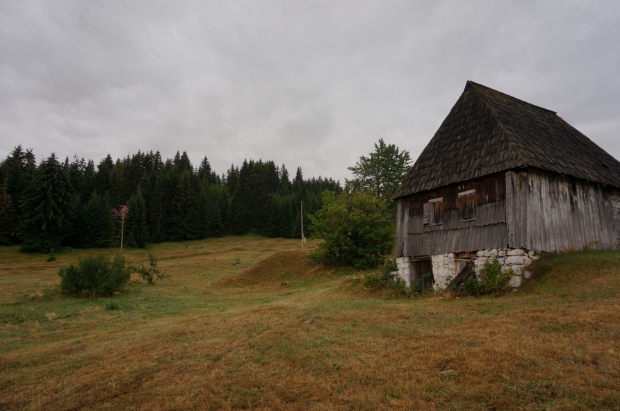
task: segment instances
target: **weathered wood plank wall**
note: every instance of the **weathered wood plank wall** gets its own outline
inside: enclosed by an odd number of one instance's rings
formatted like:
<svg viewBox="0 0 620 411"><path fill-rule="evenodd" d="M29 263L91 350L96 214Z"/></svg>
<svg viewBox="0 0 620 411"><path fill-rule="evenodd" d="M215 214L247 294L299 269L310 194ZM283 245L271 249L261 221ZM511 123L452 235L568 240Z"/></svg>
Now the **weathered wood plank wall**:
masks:
<svg viewBox="0 0 620 411"><path fill-rule="evenodd" d="M523 171L508 171L506 174L506 220L508 228L508 246L511 248L526 248L528 233L527 227L528 193L527 172Z"/></svg>
<svg viewBox="0 0 620 411"><path fill-rule="evenodd" d="M530 250L551 252L571 250L580 250L585 248L604 249L616 248L617 242L611 191L595 183L530 168L525 178L521 180L523 187L527 186L527 193L520 194L522 190L514 189L510 191L517 194L511 200L509 223L509 235L511 247L524 247ZM527 217L525 229L527 233L525 244L522 237L523 224L511 224L511 218L521 218L523 211L516 205L523 197L527 198L526 213ZM514 172L507 179L507 188L518 180Z"/></svg>
<svg viewBox="0 0 620 411"><path fill-rule="evenodd" d="M597 249L611 249L620 247L620 190L538 169L530 168L526 170L514 170L406 197L398 201L396 250L396 256L421 256L507 247L549 252L583 249L587 247ZM471 221L460 221L458 193L475 188L476 218ZM423 204L434 198L442 198L441 224L425 226L423 216Z"/></svg>
<svg viewBox="0 0 620 411"><path fill-rule="evenodd" d="M614 190L613 195L612 193L611 199L614 215L615 226L616 232L616 237L618 246L620 246L620 190Z"/></svg>
<svg viewBox="0 0 620 411"><path fill-rule="evenodd" d="M396 256L417 256L474 251L487 248L507 247L508 241L508 232L506 224L505 173L501 173L410 196L398 200L396 243L395 252ZM470 221L460 221L459 193L469 190L475 190L475 219ZM425 225L423 215L423 204L435 198L442 198L441 224Z"/></svg>

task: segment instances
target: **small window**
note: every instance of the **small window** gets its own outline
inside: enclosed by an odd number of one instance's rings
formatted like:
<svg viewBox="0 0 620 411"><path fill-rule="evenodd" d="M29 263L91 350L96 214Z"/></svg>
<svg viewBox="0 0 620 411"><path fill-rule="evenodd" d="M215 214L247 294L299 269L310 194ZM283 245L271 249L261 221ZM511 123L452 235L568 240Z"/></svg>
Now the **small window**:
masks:
<svg viewBox="0 0 620 411"><path fill-rule="evenodd" d="M475 206L476 208L475 199L475 190L469 190L458 194L459 201L460 217L461 221L471 220L475 219Z"/></svg>
<svg viewBox="0 0 620 411"><path fill-rule="evenodd" d="M424 224L431 225L441 224L442 199L443 198L437 198L430 200L424 204L424 217L423 215Z"/></svg>

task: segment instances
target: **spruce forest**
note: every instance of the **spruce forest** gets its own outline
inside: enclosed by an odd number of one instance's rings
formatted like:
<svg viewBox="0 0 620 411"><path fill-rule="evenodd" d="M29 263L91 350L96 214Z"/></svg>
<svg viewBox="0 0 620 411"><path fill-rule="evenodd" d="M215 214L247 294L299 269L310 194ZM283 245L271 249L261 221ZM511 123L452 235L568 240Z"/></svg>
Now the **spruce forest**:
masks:
<svg viewBox="0 0 620 411"><path fill-rule="evenodd" d="M300 202L304 207L304 228L309 227L308 215L322 207L321 193L326 189L338 193L342 190L339 182L319 177L304 180L301 168L291 177L285 166L278 167L273 161L244 161L240 167L232 165L227 172L219 175L212 169L206 156L196 168L191 163L186 152L176 154L173 159L163 160L159 152L137 153L115 161L108 155L96 165L93 160L75 157L62 162L53 154L37 163L32 150L24 150L19 144L0 165L0 244L20 243L24 252L49 252L65 247L82 248L119 246L120 242L120 211L126 209L124 228L124 246L142 248L146 243L192 240L231 234L240 235L253 232L269 237L301 238Z"/></svg>

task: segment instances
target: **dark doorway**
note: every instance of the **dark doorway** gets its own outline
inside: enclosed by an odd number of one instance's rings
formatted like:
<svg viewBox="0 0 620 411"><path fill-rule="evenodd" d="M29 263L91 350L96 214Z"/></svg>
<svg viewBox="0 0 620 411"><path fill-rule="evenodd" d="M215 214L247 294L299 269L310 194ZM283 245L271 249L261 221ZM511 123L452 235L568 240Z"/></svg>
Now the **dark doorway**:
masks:
<svg viewBox="0 0 620 411"><path fill-rule="evenodd" d="M420 290L421 293L425 293L433 290L433 286L434 282L432 270L432 263L430 258L424 258L422 259L417 259L412 261L412 284L415 283L419 284Z"/></svg>

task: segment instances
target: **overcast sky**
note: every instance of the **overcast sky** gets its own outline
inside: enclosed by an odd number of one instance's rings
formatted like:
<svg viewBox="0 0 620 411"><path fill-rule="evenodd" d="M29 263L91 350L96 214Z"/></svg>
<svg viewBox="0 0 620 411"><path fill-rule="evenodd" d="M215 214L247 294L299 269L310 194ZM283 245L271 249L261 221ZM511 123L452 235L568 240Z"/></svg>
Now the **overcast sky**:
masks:
<svg viewBox="0 0 620 411"><path fill-rule="evenodd" d="M141 151L159 150L165 159L185 149L196 166L205 154L218 174L248 158L283 162L292 173L300 165L306 177L323 175L337 179L351 178L347 168L372 150L379 137L418 157L464 89L468 79L554 111L615 157L620 159L620 2L614 1L343 1L231 1L28 1L0 0L0 158L5 158L17 144L33 149L38 161L54 152L63 159L74 154L98 162L109 153L114 159Z"/></svg>

